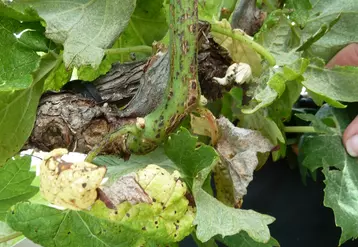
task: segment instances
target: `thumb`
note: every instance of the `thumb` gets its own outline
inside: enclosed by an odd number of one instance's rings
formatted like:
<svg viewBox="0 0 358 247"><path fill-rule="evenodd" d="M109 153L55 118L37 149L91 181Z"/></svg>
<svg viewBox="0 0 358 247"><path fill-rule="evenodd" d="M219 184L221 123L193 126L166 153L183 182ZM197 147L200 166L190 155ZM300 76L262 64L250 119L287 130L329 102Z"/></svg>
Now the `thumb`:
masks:
<svg viewBox="0 0 358 247"><path fill-rule="evenodd" d="M347 46L337 53L329 62L326 66L327 68L331 68L337 65L342 66L358 66L358 43L354 43ZM358 157L358 117L356 117L350 124L346 129L343 135L343 143L345 146L347 151L350 155L354 157Z"/></svg>
<svg viewBox="0 0 358 247"><path fill-rule="evenodd" d="M342 66L358 66L358 43L354 43L347 46L340 51L330 60L326 66L327 68L331 68L337 65Z"/></svg>
<svg viewBox="0 0 358 247"><path fill-rule="evenodd" d="M358 115L350 124L346 129L343 135L343 142L345 146L347 151L350 155L354 157L358 157Z"/></svg>

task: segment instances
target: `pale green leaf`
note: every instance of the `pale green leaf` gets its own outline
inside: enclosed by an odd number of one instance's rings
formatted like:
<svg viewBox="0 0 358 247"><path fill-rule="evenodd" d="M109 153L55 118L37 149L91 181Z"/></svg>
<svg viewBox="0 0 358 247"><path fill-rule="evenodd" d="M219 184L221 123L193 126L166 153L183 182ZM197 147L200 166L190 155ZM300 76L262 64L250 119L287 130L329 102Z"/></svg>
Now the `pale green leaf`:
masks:
<svg viewBox="0 0 358 247"><path fill-rule="evenodd" d="M330 120L335 126L336 131L323 134L305 134L301 140L300 149L300 154L302 158L302 164L312 171L322 168L325 176L325 181L326 186L325 191L324 205L333 209L337 226L341 227L342 231L341 237L339 243L341 244L350 239L358 238L358 231L356 226L358 223L358 212L357 214L358 203L356 199L358 196L358 160L350 156L346 151L342 142L342 135L344 130L351 120L346 110L339 109L335 109L325 106L315 115L319 120L324 121Z"/></svg>
<svg viewBox="0 0 358 247"><path fill-rule="evenodd" d="M313 35L307 38L297 49L297 51L302 51L306 50L310 47L321 38L328 33L329 33L332 28L339 20L341 16L340 14L335 18L333 19L328 23L323 24Z"/></svg>
<svg viewBox="0 0 358 247"><path fill-rule="evenodd" d="M329 33L325 35L315 43L312 46L311 56L317 56L323 58L327 61L339 50L348 44L355 42L358 42L358 27L356 24L358 20L358 2L354 0L348 0L343 2L339 0L328 0L324 1L320 0L311 0L312 8L310 15L304 27L302 34L302 39L305 40L318 31L321 27L323 25L331 22L340 15L340 19L334 26Z"/></svg>
<svg viewBox="0 0 358 247"><path fill-rule="evenodd" d="M143 0L137 0L135 11L132 15L128 25L119 38L115 42L111 49L126 48L133 48L133 51L131 51L116 53L115 52L107 54L98 69L94 69L89 66L85 66L79 69L78 74L79 78L87 81L91 81L104 74L109 71L114 62L126 62L134 60L140 60L149 56L151 53L136 50L135 47L142 46L146 46L151 47L153 42L161 40L165 35L167 33L168 25L166 21L166 12L163 5L163 0L153 0L149 1Z"/></svg>
<svg viewBox="0 0 358 247"><path fill-rule="evenodd" d="M261 29L255 36L255 40L266 48L275 57L277 65L281 66L294 63L300 57L298 53L293 49L299 45L300 38L297 36L297 32L296 27L292 26L291 22L287 17L280 9L271 13L265 21Z"/></svg>
<svg viewBox="0 0 358 247"><path fill-rule="evenodd" d="M135 0L119 0L113 1L89 0L83 1L79 0L71 1L62 1L18 0L12 2L11 6L18 10L22 11L30 7L34 8L38 13L40 17L46 21L46 36L55 42L64 45L64 60L66 67L89 65L95 67L99 65L104 55L104 50L112 45L126 27L133 12L135 7Z"/></svg>
<svg viewBox="0 0 358 247"><path fill-rule="evenodd" d="M291 19L299 25L304 25L307 20L309 17L310 12L309 12L312 8L312 6L310 0L298 0L300 1L294 0L287 0L285 3L286 6L285 7L294 11L292 12L294 13L290 14L290 19Z"/></svg>
<svg viewBox="0 0 358 247"><path fill-rule="evenodd" d="M293 63L283 66L283 68L273 69L271 70L269 75L265 74L260 78L261 84L264 82L268 84L262 89L258 86L255 93L254 98L257 103L252 106L243 108L242 112L246 114L251 114L262 108L270 105L278 98L282 96L286 89L286 83L291 81L295 81L299 82L303 80L303 74L308 66L309 60L301 58ZM296 95L294 100L290 99L292 105L295 100L297 96ZM297 90L294 90L294 94L297 95ZM268 76L269 77L267 82L266 82Z"/></svg>
<svg viewBox="0 0 358 247"><path fill-rule="evenodd" d="M267 242L270 238L270 233L267 225L273 223L274 218L270 216L261 214L251 210L234 209L223 204L208 194L202 189L196 189L194 195L197 208L197 214L194 222L197 226L197 236L200 241L205 242L216 235L228 236L236 234L242 231L246 231L250 237L259 242ZM211 223L215 222L215 224Z"/></svg>
<svg viewBox="0 0 358 247"><path fill-rule="evenodd" d="M311 63L308 67L304 75L305 79L302 83L307 89L321 96L333 101L354 102L358 102L358 89L357 85L358 71L358 67L336 67L332 69L328 69L324 68L324 64L322 61L316 60L316 63Z"/></svg>
<svg viewBox="0 0 358 247"><path fill-rule="evenodd" d="M25 201L32 197L38 192L38 187L30 186L32 182L35 177L35 173L29 171L30 169L31 157L27 156L23 157L16 157L16 159L10 159L6 162L4 166L0 167L0 220L3 220L5 218L6 212L10 207L18 202Z"/></svg>

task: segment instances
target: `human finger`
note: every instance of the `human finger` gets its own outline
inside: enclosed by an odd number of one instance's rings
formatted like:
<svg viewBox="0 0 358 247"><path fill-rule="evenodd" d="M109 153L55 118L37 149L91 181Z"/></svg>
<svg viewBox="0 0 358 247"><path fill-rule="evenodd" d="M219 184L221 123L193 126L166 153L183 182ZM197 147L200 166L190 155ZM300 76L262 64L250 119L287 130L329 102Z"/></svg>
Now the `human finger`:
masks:
<svg viewBox="0 0 358 247"><path fill-rule="evenodd" d="M347 46L340 51L327 63L326 67L328 68L332 68L337 65L340 66L358 66L358 43L354 43Z"/></svg>
<svg viewBox="0 0 358 247"><path fill-rule="evenodd" d="M349 125L344 132L343 137L343 142L345 146L347 151L350 155L354 157L358 157L358 115Z"/></svg>

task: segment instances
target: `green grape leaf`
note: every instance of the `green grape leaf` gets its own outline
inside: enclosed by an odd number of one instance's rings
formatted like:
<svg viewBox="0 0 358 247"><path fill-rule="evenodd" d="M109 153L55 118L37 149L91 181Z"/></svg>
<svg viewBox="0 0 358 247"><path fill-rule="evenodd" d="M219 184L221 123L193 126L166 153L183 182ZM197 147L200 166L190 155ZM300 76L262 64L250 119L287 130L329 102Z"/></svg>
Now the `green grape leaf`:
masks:
<svg viewBox="0 0 358 247"><path fill-rule="evenodd" d="M275 57L277 66L282 66L291 64L298 60L300 56L294 48L300 44L300 38L297 34L298 32L294 26L292 26L291 22L281 10L277 10L272 12L265 21L262 28L260 30L255 36L255 41L263 45Z"/></svg>
<svg viewBox="0 0 358 247"><path fill-rule="evenodd" d="M242 101L243 97L243 92L242 88L237 87L233 87L230 91L230 92L224 94L221 100L222 101L221 112L222 115L231 120L233 120L233 115L238 114L241 112Z"/></svg>
<svg viewBox="0 0 358 247"><path fill-rule="evenodd" d="M200 241L205 242L216 235L220 234L224 237L236 234L242 231L247 232L249 236L258 242L267 242L270 238L269 229L267 225L272 223L275 219L271 216L260 214L252 210L245 210L229 207L220 202L202 189L196 186L194 196L197 208L197 214L193 223L197 226L197 236ZM209 222L216 222L216 224L212 224Z"/></svg>
<svg viewBox="0 0 358 247"><path fill-rule="evenodd" d="M18 242L23 239L24 239L24 236L20 233L17 232L12 229L4 222L0 221L0 247L9 247L13 246Z"/></svg>
<svg viewBox="0 0 358 247"><path fill-rule="evenodd" d="M101 247L114 246L129 246L129 240L124 238L120 239L118 238L124 234L118 234L121 229L116 223L103 219L99 219L85 212L68 210L64 211L38 204L20 203L15 206L7 217L7 223L14 229L23 233L28 238L37 243L47 247L58 246L88 246L88 242L95 246Z"/></svg>
<svg viewBox="0 0 358 247"><path fill-rule="evenodd" d="M198 239L202 242L206 242L213 237L220 234L224 237L238 233L242 230L246 231L251 237L260 242L267 242L270 238L269 230L267 224L272 223L274 219L272 217L260 214L251 210L242 210L229 207L223 204L209 194L202 188L209 174L218 161L218 157L215 151L211 146L203 145L196 149L196 144L197 138L193 137L186 129L181 128L178 132L170 136L165 146L165 151L168 156L177 166L182 175L184 180L192 190L194 196L197 212L194 222L197 226L197 230L196 234ZM212 224L208 222L216 222L216 224Z"/></svg>
<svg viewBox="0 0 358 247"><path fill-rule="evenodd" d="M309 12L312 8L312 6L310 0L302 0L298 1L292 0L287 0L285 4L286 4L286 8L293 10L293 12L290 16L290 20L291 19L295 22L301 26L303 26L306 22L309 17L310 12Z"/></svg>
<svg viewBox="0 0 358 247"><path fill-rule="evenodd" d="M40 81L33 86L27 89L12 91L0 91L0 137L1 141L0 146L0 166L9 158L18 152L25 142L31 133L35 119L38 102L42 93L43 83Z"/></svg>
<svg viewBox="0 0 358 247"><path fill-rule="evenodd" d="M22 31L27 28L26 23L22 23L4 17L0 17L0 47L2 51L0 54L0 66L4 72L0 74L0 166L9 158L19 151L29 136L31 132L35 118L38 102L42 92L43 82L41 81L33 80L32 72L39 66L40 58L35 51L29 48L29 44L34 44L34 36L28 36L29 42L24 37L20 37L22 42L14 35ZM16 68L16 73L13 73L13 68Z"/></svg>
<svg viewBox="0 0 358 247"><path fill-rule="evenodd" d="M301 94L302 89L302 85L299 80L294 80L286 82L286 88L283 94L275 101L268 107L269 115L276 121L286 121L290 120L292 113L292 108L299 98Z"/></svg>
<svg viewBox="0 0 358 247"><path fill-rule="evenodd" d="M110 70L111 66L114 62L126 62L131 61L134 59L139 60L148 57L151 53L141 51L136 49L135 47L142 46L146 46L151 47L154 41L160 41L165 35L168 29L168 25L166 19L166 12L164 8L162 0L153 0L149 1L143 0L137 0L136 7L127 27L115 42L111 49L126 48L133 48L133 50L128 49L128 52L112 53L108 53L100 65L98 69L94 69L89 66L86 66L79 69L78 74L79 78L87 81L91 81L104 74Z"/></svg>
<svg viewBox="0 0 358 247"><path fill-rule="evenodd" d="M30 172L31 156L25 156L23 157L16 157L16 159L10 159L6 162L4 166L0 167L0 220L4 220L7 210L13 205L19 202L27 200L33 196L38 192L38 187L30 186L35 177L36 176L34 172Z"/></svg>
<svg viewBox="0 0 358 247"><path fill-rule="evenodd" d="M119 39L117 44L118 48L125 47L139 46L140 45L152 46L154 41L159 41L166 35L168 28L168 24L166 20L167 15L162 0L154 0L150 1L142 0L137 0L137 6L130 20L129 25ZM120 62L130 61L130 54L121 54ZM140 54L136 54L137 59L141 57ZM149 54L145 54L146 56Z"/></svg>
<svg viewBox="0 0 358 247"><path fill-rule="evenodd" d="M311 63L308 67L304 75L305 79L302 83L307 89L311 91L320 96L324 97L328 104L329 103L337 101L352 102L358 102L358 89L356 80L358 75L358 67L351 67L347 66L343 67L335 67L332 69L324 69L324 62L320 60L316 60L315 63Z"/></svg>
<svg viewBox="0 0 358 247"><path fill-rule="evenodd" d="M329 23L325 23L311 36L307 38L307 40L302 43L297 49L297 51L302 51L306 50L310 47L321 38L326 34L329 33L333 26L337 23L340 18L340 13L336 18L331 20Z"/></svg>
<svg viewBox="0 0 358 247"><path fill-rule="evenodd" d="M145 155L134 155L136 154L131 155L130 159L126 161L119 157L110 155L97 156L92 162L93 163L100 166L106 166L107 170L106 177L108 177L110 182L114 181L120 177L143 168L149 164L155 164L169 171L173 171L177 168L173 162L165 155L163 147L158 147L157 149Z"/></svg>
<svg viewBox="0 0 358 247"><path fill-rule="evenodd" d="M217 157L217 154L213 148L207 145L203 145L198 148L196 146L197 138L191 136L188 130L181 128L180 131L170 136L164 147L166 155L176 164L178 170L182 175L184 180L191 190L193 185L194 180L200 171L207 168L211 166Z"/></svg>
<svg viewBox="0 0 358 247"><path fill-rule="evenodd" d="M224 243L225 244L229 247L278 247L280 246L276 239L275 239L271 237L269 241L266 243L260 243L255 241L251 238L249 237L247 233L243 232L238 233L240 234L236 234L232 236L228 236L224 238L218 238L219 241Z"/></svg>
<svg viewBox="0 0 358 247"><path fill-rule="evenodd" d="M22 12L17 11L9 6L3 1L0 1L0 16L2 16L6 17L20 21L39 21L42 19L38 16L37 11L31 8L27 8ZM6 1L9 2L11 1Z"/></svg>
<svg viewBox="0 0 358 247"><path fill-rule="evenodd" d="M0 74L0 92L8 90L25 89L29 87L32 83L32 78L31 74L38 66L40 58L33 49L28 47L28 43L33 43L34 41L31 36L29 42L25 39L14 35L15 34L19 34L30 26L14 20L3 17L0 17L0 48L2 51L0 54L0 64L4 72ZM13 73L13 68L16 68L16 73Z"/></svg>
<svg viewBox="0 0 358 247"><path fill-rule="evenodd" d="M322 25L332 22L340 15L340 20L332 27L331 31L326 34L311 46L310 56L317 56L322 58L327 61L339 50L348 44L355 42L358 42L358 28L355 24L358 19L358 2L354 0L345 1L343 5L340 0L328 0L324 1L316 0L311 0L312 7L307 20L304 24L304 28L302 32L302 40L306 40L318 31Z"/></svg>
<svg viewBox="0 0 358 247"><path fill-rule="evenodd" d="M236 5L239 1L235 0L199 0L198 3L198 9L199 19L211 23L214 21L220 20L224 18L228 20L230 16L234 10Z"/></svg>
<svg viewBox="0 0 358 247"><path fill-rule="evenodd" d="M218 247L218 246L214 238L213 238L208 241L204 243L203 243L199 240L197 239L196 234L192 233L192 235L191 235L196 244L197 247Z"/></svg>
<svg viewBox="0 0 358 247"><path fill-rule="evenodd" d="M212 22L220 19L222 4L223 6L223 1L221 0L199 0L198 5L198 7L199 19L205 21Z"/></svg>
<svg viewBox="0 0 358 247"><path fill-rule="evenodd" d="M50 53L45 56L47 57L42 59L43 61L41 62L49 64L47 65L53 68L47 76L44 83L44 91L52 90L53 91L59 91L62 87L64 85L70 80L72 73L72 69L66 68L64 63L62 54L54 56L52 56L54 55Z"/></svg>
<svg viewBox="0 0 358 247"><path fill-rule="evenodd" d="M89 65L96 67L100 64L104 54L104 50L112 45L126 27L133 12L135 7L135 0L100 1L102 0L89 1L82 1L78 0L69 2L35 1L16 0L12 2L10 6L17 10L22 11L30 7L36 10L41 18L46 21L46 36L55 42L64 45L64 62L66 67Z"/></svg>
<svg viewBox="0 0 358 247"><path fill-rule="evenodd" d="M326 133L316 134L306 134L302 137L300 145L300 154L303 166L307 167L311 172L315 171L319 168L323 168L323 172L325 176L325 181L326 187L324 190L325 194L324 201L324 205L333 209L337 226L341 227L342 233L339 242L341 244L352 238L358 238L358 233L356 228L358 216L357 211L352 209L357 208L358 204L356 199L358 195L358 185L356 177L358 176L358 160L350 156L346 151L342 143L342 135L345 128L350 123L351 119L345 109L335 109L325 105L316 113L317 121L330 122L335 124L335 131Z"/></svg>
<svg viewBox="0 0 358 247"><path fill-rule="evenodd" d="M252 106L243 108L242 112L246 114L250 114L254 113L260 109L266 107L270 105L278 98L282 96L286 89L286 84L290 81L297 81L299 82L304 80L303 75L309 64L309 60L302 58L292 64L283 66L283 68L278 68L272 70L273 75L263 74L260 79L261 83L267 83L263 90L260 86L256 88L254 98L257 104ZM266 82L268 75L269 77L268 82Z"/></svg>

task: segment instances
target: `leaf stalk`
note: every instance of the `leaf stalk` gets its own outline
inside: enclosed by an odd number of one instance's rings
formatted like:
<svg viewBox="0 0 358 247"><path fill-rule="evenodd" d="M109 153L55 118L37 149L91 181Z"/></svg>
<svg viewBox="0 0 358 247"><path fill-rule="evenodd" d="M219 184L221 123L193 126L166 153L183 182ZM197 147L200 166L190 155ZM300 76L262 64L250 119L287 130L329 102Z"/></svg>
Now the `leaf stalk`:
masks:
<svg viewBox="0 0 358 247"><path fill-rule="evenodd" d="M120 48L106 49L105 51L106 55L123 54L125 53L140 52L148 54L152 54L152 47L143 45L142 46L138 46L128 47Z"/></svg>
<svg viewBox="0 0 358 247"><path fill-rule="evenodd" d="M284 132L289 133L317 133L317 132L314 127L310 126L288 126L284 127Z"/></svg>
<svg viewBox="0 0 358 247"><path fill-rule="evenodd" d="M214 23L211 27L211 31L220 34L225 35L231 38L239 41L244 43L248 45L267 60L270 66L272 66L276 65L276 61L273 55L267 50L264 47L252 40L250 36L243 34L234 33L231 29L228 29L215 24Z"/></svg>
<svg viewBox="0 0 358 247"><path fill-rule="evenodd" d="M15 233L8 235L4 237L1 237L0 239L0 243L4 243L11 240L23 235L21 232L15 232Z"/></svg>

